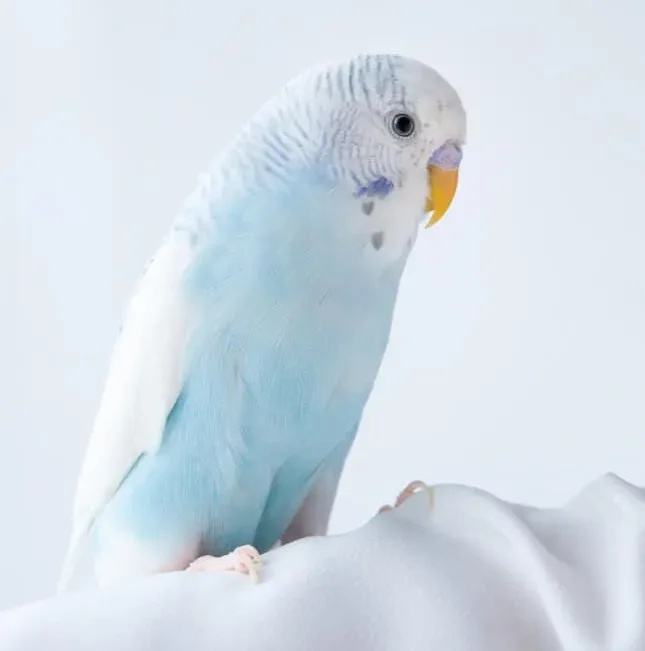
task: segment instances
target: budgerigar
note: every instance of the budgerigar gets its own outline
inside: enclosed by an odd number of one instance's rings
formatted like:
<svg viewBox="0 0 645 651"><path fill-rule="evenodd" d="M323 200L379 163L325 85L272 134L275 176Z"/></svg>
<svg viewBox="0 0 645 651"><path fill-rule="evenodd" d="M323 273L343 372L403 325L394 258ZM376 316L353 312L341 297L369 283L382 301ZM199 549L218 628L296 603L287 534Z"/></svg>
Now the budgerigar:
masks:
<svg viewBox="0 0 645 651"><path fill-rule="evenodd" d="M84 541L91 539L96 576L102 586L149 573L186 569L254 571L259 556L277 543L326 532L339 478L386 349L400 279L421 222L434 223L447 211L455 193L466 128L465 112L457 93L433 68L399 55L363 55L309 71L292 80L254 117L204 175L145 272L128 309L116 346L77 488L72 536L60 586L68 584Z"/></svg>

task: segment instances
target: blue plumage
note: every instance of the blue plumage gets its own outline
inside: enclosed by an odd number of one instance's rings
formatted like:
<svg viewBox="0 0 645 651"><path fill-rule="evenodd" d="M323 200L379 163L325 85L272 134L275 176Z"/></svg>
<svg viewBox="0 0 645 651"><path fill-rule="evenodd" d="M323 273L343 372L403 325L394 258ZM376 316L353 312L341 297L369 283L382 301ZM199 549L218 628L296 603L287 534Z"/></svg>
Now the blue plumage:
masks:
<svg viewBox="0 0 645 651"><path fill-rule="evenodd" d="M466 120L457 93L432 69L403 57L381 55L361 57L299 77L261 110L201 180L145 274L133 298L115 349L102 401L79 480L71 544L60 585L64 587L71 577L80 544L89 532L95 543L96 569L102 584L146 573L185 568L201 554L223 555L250 543L263 552L278 542L325 532L343 464L354 439L387 345L401 275L427 205L433 205L437 221L452 201ZM438 183L434 191L428 184L433 174ZM450 170L436 170L447 160Z"/></svg>
<svg viewBox="0 0 645 651"><path fill-rule="evenodd" d="M167 546L171 555L185 542L186 531L199 538L201 553L222 554L242 544L254 544L263 552L275 544L287 528L326 458L349 450L387 343L397 287L405 259L383 272L375 284L372 270L364 270L361 257L362 237L339 239L330 234L328 220L343 219L345 201L330 194L331 186L305 180L306 174L297 183L298 191L262 192L227 205L228 218L222 228L204 233L183 282L198 318L188 342L189 355L183 389L168 418L159 452L139 460L100 519L97 528L99 544L102 525L126 529L143 541ZM289 242L285 242L282 224L291 224ZM254 232L253 247L244 245L247 232Z"/></svg>

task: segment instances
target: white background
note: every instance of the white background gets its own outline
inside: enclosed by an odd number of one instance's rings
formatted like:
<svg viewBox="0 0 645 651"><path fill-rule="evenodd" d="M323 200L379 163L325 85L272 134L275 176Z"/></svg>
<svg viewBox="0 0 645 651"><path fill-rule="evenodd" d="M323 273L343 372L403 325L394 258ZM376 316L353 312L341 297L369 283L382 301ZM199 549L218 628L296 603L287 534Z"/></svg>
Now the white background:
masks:
<svg viewBox="0 0 645 651"><path fill-rule="evenodd" d="M394 51L420 58L436 67L459 91L469 114L469 137L458 196L450 212L435 229L421 234L404 278L390 347L341 487L332 530L341 531L360 524L410 479L474 484L507 499L542 505L559 504L608 469L637 484L645 485L645 212L642 205L645 186L645 7L641 0L544 0L528 3L506 0L325 2L188 0L12 0L0 10L1 71L8 74L0 89L1 158L0 325L0 608L51 594L66 545L74 484L100 394L122 310L137 277L201 172L216 152L271 93L304 66L365 51Z"/></svg>

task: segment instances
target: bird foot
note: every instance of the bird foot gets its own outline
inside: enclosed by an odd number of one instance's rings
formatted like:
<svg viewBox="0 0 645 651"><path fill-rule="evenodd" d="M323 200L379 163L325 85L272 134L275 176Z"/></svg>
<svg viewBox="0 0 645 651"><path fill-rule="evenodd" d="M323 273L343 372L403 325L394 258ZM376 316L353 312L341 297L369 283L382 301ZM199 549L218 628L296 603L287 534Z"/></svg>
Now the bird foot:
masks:
<svg viewBox="0 0 645 651"><path fill-rule="evenodd" d="M393 507L389 505L385 505L380 508L378 512L379 513L397 508L400 506L415 493L423 490L427 492L430 497L431 495L431 489L423 482L419 480L416 480L409 483L399 494Z"/></svg>
<svg viewBox="0 0 645 651"><path fill-rule="evenodd" d="M200 557L191 563L186 569L187 572L220 572L233 571L248 574L256 585L259 581L258 569L262 564L260 553L252 546L246 545L237 548L232 552L224 556L219 557L208 555Z"/></svg>

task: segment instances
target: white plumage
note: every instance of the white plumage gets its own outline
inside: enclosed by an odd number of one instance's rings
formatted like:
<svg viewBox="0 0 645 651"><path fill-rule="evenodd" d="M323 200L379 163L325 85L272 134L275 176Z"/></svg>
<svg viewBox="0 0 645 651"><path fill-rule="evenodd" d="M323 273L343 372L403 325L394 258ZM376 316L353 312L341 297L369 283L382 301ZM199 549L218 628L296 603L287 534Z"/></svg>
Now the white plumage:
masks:
<svg viewBox="0 0 645 651"><path fill-rule="evenodd" d="M161 442L167 417L179 394L182 384L182 364L185 345L190 326L189 306L180 288L184 272L192 257L191 246L187 236L180 232L174 232L163 244L146 269L128 307L119 336L115 344L101 402L96 417L77 485L70 548L64 564L59 590L64 589L71 577L78 552L97 515L116 491L141 454L155 452Z"/></svg>

